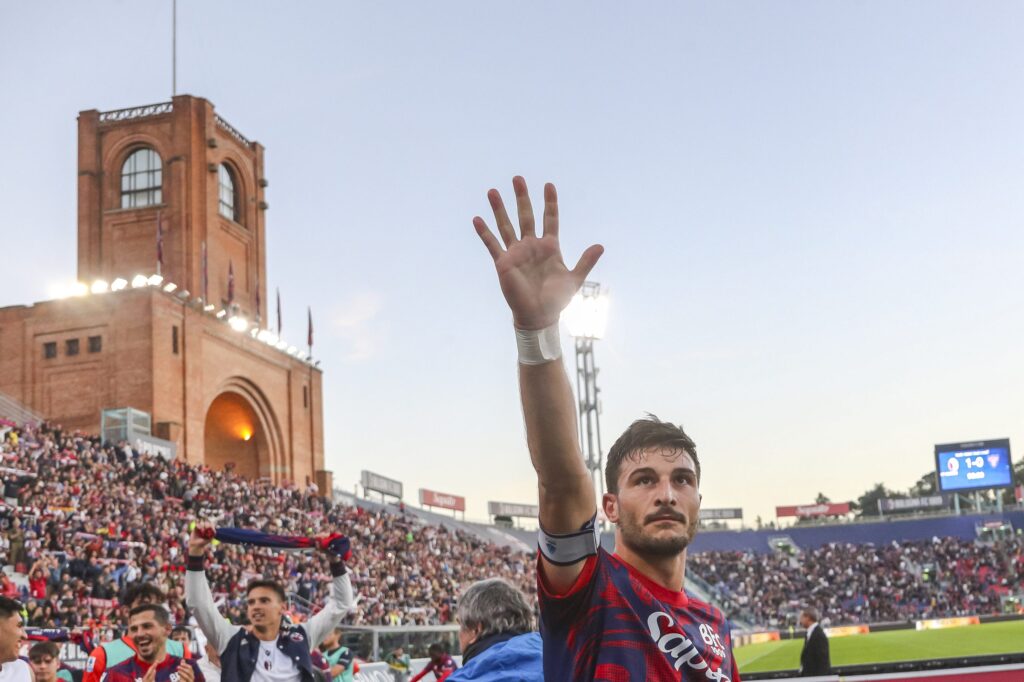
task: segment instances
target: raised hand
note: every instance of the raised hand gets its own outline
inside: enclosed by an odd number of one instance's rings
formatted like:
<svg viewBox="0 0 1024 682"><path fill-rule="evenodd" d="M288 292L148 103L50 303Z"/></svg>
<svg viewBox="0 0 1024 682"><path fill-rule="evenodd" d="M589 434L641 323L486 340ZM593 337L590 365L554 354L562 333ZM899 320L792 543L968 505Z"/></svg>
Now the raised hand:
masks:
<svg viewBox="0 0 1024 682"><path fill-rule="evenodd" d="M194 672L191 666L186 660L182 660L181 663L177 669L178 677L179 682L194 682L195 678Z"/></svg>
<svg viewBox="0 0 1024 682"><path fill-rule="evenodd" d="M157 668L158 667L155 662L147 671L142 679L142 682L155 682L156 678Z"/></svg>
<svg viewBox="0 0 1024 682"><path fill-rule="evenodd" d="M603 252L603 246L593 245L585 250L572 270L565 265L558 238L558 211L556 190L553 184L546 184L544 190L543 231L541 237L536 235L533 211L524 178L517 176L512 180L517 204L520 233L518 237L498 191L492 188L487 194L504 248L481 217L472 219L477 233L493 258L502 291L511 310L516 328L533 330L542 329L556 323L561 313L581 286Z"/></svg>
<svg viewBox="0 0 1024 682"><path fill-rule="evenodd" d="M201 522L197 521L189 539L189 556L203 556L208 545L210 544L210 539L202 532L206 529L213 528L206 522Z"/></svg>

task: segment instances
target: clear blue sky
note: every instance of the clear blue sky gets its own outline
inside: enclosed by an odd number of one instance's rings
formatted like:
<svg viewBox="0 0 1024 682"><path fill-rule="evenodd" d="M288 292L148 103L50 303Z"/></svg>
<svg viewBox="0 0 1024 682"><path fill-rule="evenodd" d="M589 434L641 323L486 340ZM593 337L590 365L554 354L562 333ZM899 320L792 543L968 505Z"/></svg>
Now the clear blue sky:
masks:
<svg viewBox="0 0 1024 682"><path fill-rule="evenodd" d="M518 408L512 328L488 258L470 226L473 214L487 215L486 190L522 173L536 190L549 179L559 186L564 244L572 259L590 242L603 242L607 252L592 276L613 292L609 332L598 348L605 444L644 411L682 423L697 441L703 463L705 507L743 506L749 518L771 515L774 505L809 502L821 490L837 501L855 497L876 481L904 489L931 467L933 443L1009 435L1020 459L1024 376L1024 287L1019 283L1024 245L1024 5L1016 2L518 2L291 3L179 0L179 92L207 97L236 128L267 147L269 287L283 290L286 337L302 341L307 303L315 310L317 353L325 368L326 457L339 485L350 489L363 467L402 480L412 501L419 486L468 496L470 517L484 517L487 499L534 502L536 495ZM170 96L170 2L65 1L0 4L0 228L5 246L2 305L44 299L53 280L75 275L76 113L164 101Z"/></svg>

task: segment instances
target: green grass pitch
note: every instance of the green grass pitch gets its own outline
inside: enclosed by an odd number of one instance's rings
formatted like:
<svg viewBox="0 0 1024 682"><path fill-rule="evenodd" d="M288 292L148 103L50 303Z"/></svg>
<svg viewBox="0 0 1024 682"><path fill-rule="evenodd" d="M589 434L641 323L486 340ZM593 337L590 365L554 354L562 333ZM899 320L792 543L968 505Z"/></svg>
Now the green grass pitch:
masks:
<svg viewBox="0 0 1024 682"><path fill-rule="evenodd" d="M836 666L905 661L976 655L1015 653L1024 652L1024 621L1012 621L938 630L901 630L835 638L830 640L831 663ZM760 643L737 648L733 651L741 673L765 672L798 668L803 641L798 639Z"/></svg>

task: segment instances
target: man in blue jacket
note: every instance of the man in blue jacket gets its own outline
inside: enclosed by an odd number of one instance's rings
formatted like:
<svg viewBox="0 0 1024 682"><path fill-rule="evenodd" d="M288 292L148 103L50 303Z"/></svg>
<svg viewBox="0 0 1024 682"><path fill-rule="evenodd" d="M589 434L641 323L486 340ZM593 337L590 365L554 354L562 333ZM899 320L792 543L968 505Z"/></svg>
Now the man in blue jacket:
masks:
<svg viewBox="0 0 1024 682"><path fill-rule="evenodd" d="M518 589L502 579L488 579L472 584L458 600L457 615L460 625L459 637L463 655L463 667L447 677L445 682L494 682L512 680L527 682L543 682L542 651L540 635L532 630L532 610L524 596Z"/></svg>

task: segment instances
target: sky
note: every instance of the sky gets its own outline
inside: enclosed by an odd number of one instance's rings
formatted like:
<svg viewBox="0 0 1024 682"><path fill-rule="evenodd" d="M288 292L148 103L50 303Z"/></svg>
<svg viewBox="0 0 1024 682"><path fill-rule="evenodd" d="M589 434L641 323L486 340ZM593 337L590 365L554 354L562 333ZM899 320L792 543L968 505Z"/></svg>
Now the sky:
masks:
<svg viewBox="0 0 1024 682"><path fill-rule="evenodd" d="M608 334L596 344L605 449L631 421L649 412L683 425L699 446L705 507L743 507L746 520L773 517L775 505L810 503L820 491L836 502L854 499L877 482L905 490L934 465L933 444L1009 436L1017 462L1023 445L1024 289L1019 283L1024 246L1024 7L1017 2L647 2L277 2L178 0L178 92L207 97L234 127L266 146L268 291L282 290L285 337L303 340L307 305L312 307L324 377L325 457L337 486L351 491L363 468L403 481L408 502L421 487L467 497L467 518L485 519L487 500L534 503L537 495L518 404L513 328L489 258L470 225L474 215L489 217L486 191L494 186L510 197L512 176L523 174L537 199L546 180L559 187L562 247L571 262L592 242L607 250L591 277L611 292ZM76 115L83 109L107 110L164 101L171 96L171 1L1 1L0 9L0 230L5 248L0 306L44 300L54 281L73 277L76 265Z"/></svg>

